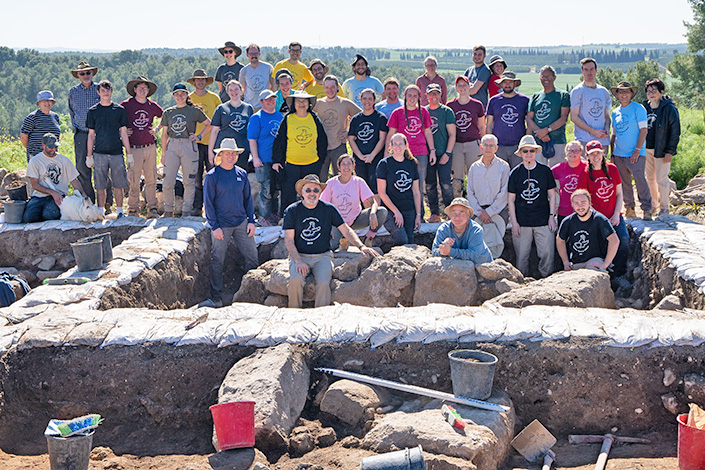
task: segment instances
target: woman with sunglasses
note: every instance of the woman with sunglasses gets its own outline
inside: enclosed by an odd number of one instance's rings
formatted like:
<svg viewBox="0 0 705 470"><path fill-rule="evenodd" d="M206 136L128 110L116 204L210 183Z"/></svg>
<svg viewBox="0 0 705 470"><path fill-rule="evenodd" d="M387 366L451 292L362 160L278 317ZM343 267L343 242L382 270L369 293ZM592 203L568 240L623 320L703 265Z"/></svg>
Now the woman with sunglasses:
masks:
<svg viewBox="0 0 705 470"><path fill-rule="evenodd" d="M381 160L377 168L377 185L379 196L386 207L394 216L388 217L384 225L392 237L394 246L414 243L414 229L418 230L421 225L421 194L419 180L418 162L410 150L406 135L400 133L394 133L390 140L389 155Z"/></svg>
<svg viewBox="0 0 705 470"><path fill-rule="evenodd" d="M226 63L222 64L216 69L215 80L218 86L220 98L223 103L227 102L229 98L227 87L228 82L232 80L239 80L240 72L244 67L241 63L237 62L237 58L241 55L242 51L233 41L226 41L223 47L218 48L219 53L225 58Z"/></svg>

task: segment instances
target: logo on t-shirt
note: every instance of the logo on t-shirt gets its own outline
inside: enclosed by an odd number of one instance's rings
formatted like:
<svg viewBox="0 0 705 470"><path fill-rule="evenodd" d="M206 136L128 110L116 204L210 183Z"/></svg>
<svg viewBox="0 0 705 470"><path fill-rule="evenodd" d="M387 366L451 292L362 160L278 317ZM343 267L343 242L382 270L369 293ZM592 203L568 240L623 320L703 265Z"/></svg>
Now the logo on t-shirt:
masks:
<svg viewBox="0 0 705 470"><path fill-rule="evenodd" d="M247 82L248 90L249 88L254 95L258 95L264 88L264 80L259 76L255 76L251 78L248 78Z"/></svg>
<svg viewBox="0 0 705 470"><path fill-rule="evenodd" d="M397 170L396 175L397 175L397 179L394 184L394 187L400 192L404 192L410 189L412 185L413 181L409 174L406 170Z"/></svg>
<svg viewBox="0 0 705 470"><path fill-rule="evenodd" d="M647 123L648 129L651 129L653 124L655 121L657 117L658 116L654 113L649 113L647 116Z"/></svg>
<svg viewBox="0 0 705 470"><path fill-rule="evenodd" d="M360 126L357 133L357 138L363 142L368 142L373 136L375 132L374 125L370 122L363 122Z"/></svg>
<svg viewBox="0 0 705 470"><path fill-rule="evenodd" d="M622 135L628 131L630 126L629 120L621 119L616 122L615 121L614 127L616 134Z"/></svg>
<svg viewBox="0 0 705 470"><path fill-rule="evenodd" d="M438 120L436 116L431 116L431 125L430 127L433 134L434 134L437 132L438 128Z"/></svg>
<svg viewBox="0 0 705 470"><path fill-rule="evenodd" d="M422 129L422 124L420 119L416 116L409 116L408 123L407 121L406 131L409 136L414 136L420 134Z"/></svg>
<svg viewBox="0 0 705 470"><path fill-rule="evenodd" d="M139 130L142 131L148 128L151 123L150 117L149 113L145 110L138 110L134 112L136 117L133 122L134 127Z"/></svg>
<svg viewBox="0 0 705 470"><path fill-rule="evenodd" d="M222 77L222 82L223 84L227 84L230 80L234 80L237 78L234 72L230 71L226 71L226 72L222 74L221 79Z"/></svg>
<svg viewBox="0 0 705 470"><path fill-rule="evenodd" d="M500 116L501 121L505 123L509 127L513 127L519 120L519 114L516 108L513 104L506 104L501 107L505 112Z"/></svg>
<svg viewBox="0 0 705 470"><path fill-rule="evenodd" d="M543 120L549 117L552 111L551 102L548 100L542 100L539 104L535 112L536 119Z"/></svg>
<svg viewBox="0 0 705 470"><path fill-rule="evenodd" d="M456 115L456 125L461 131L465 131L471 127L473 121L473 118L470 112L464 110L460 110Z"/></svg>
<svg viewBox="0 0 705 470"><path fill-rule="evenodd" d="M336 111L332 109L328 109L322 113L321 118L323 124L326 129L330 129L338 126L339 120L339 116Z"/></svg>
<svg viewBox="0 0 705 470"><path fill-rule="evenodd" d="M590 100L590 105L591 105L588 109L588 114L594 118L598 118L604 115L604 106L602 100L599 98L594 98Z"/></svg>
<svg viewBox="0 0 705 470"><path fill-rule="evenodd" d="M345 218L350 214L353 209L353 203L350 201L351 197L348 193L339 194L336 198L336 206L340 213Z"/></svg>
<svg viewBox="0 0 705 470"><path fill-rule="evenodd" d="M562 186L566 193L572 193L578 188L578 184L579 176L575 174L571 174L566 176L564 182Z"/></svg>
<svg viewBox="0 0 705 470"><path fill-rule="evenodd" d="M269 121L270 131L270 135L274 137L276 137L280 125L280 121L276 119L273 119Z"/></svg>
<svg viewBox="0 0 705 470"><path fill-rule="evenodd" d="M175 134L181 134L185 132L187 128L187 120L184 114L175 114L172 118L170 127Z"/></svg>
<svg viewBox="0 0 705 470"><path fill-rule="evenodd" d="M614 192L614 184L609 180L604 176L596 178L595 182L598 186L598 189L596 191L596 195L601 199L607 201L613 196Z"/></svg>
<svg viewBox="0 0 705 470"><path fill-rule="evenodd" d="M584 230L580 230L575 233L577 240L573 244L573 248L577 253L581 254L588 250L590 245L589 240L589 233Z"/></svg>
<svg viewBox="0 0 705 470"><path fill-rule="evenodd" d="M527 202L531 202L537 199L541 191L539 187L538 181L534 179L528 179L524 181L526 187L521 193L522 198Z"/></svg>
<svg viewBox="0 0 705 470"><path fill-rule="evenodd" d="M234 116L232 120L230 121L229 126L232 129L237 132L240 132L246 128L247 122L242 114L238 113L230 116Z"/></svg>
<svg viewBox="0 0 705 470"><path fill-rule="evenodd" d="M56 164L52 162L47 165L46 170L46 177L52 184L57 185L60 183L61 177L61 167Z"/></svg>
<svg viewBox="0 0 705 470"><path fill-rule="evenodd" d="M302 146L305 146L311 143L313 138L313 134L305 127L301 127L299 131L295 138L296 143Z"/></svg>
<svg viewBox="0 0 705 470"><path fill-rule="evenodd" d="M321 227L319 219L315 217L307 217L303 222L303 226L307 227L302 230L300 235L303 240L307 242L307 244L311 244L317 239L321 236Z"/></svg>

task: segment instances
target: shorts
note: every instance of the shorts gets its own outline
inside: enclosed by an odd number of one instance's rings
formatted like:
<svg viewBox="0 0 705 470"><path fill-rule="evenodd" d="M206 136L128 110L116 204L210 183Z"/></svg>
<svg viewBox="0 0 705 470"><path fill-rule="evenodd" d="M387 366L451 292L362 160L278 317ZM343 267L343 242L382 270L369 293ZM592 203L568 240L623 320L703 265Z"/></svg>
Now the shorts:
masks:
<svg viewBox="0 0 705 470"><path fill-rule="evenodd" d="M108 186L108 177L112 179L113 188L121 189L125 189L129 187L124 159L123 155L114 155L94 153L94 182L96 190L106 190Z"/></svg>

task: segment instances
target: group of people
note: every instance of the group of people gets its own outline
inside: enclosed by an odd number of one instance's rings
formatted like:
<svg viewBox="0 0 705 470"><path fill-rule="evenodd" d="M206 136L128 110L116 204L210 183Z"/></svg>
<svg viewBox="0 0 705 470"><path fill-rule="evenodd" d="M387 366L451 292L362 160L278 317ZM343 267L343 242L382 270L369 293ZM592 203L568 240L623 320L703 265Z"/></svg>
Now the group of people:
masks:
<svg viewBox="0 0 705 470"><path fill-rule="evenodd" d="M636 184L644 220L654 217L653 200L662 215L668 213L669 168L681 134L678 113L659 78L644 84L648 99L642 104L633 101L638 88L624 81L609 91L596 83L597 62L589 57L581 61L583 81L569 93L555 88L556 72L550 65L539 69L542 90L529 97L517 92L521 82L498 54L485 63L485 46L473 47L473 64L453 82L457 97L447 102L449 84L437 71L438 61L430 55L424 62L425 73L400 93L400 82L391 76L383 82L373 76L367 59L358 53L351 63L353 76L341 82L320 59L301 64L302 45L296 41L288 45L289 57L273 66L260 60L260 47L253 43L244 48L249 62L245 67L236 60L243 51L231 41L218 49L226 61L213 76L198 68L187 81L196 89L190 92L183 82L172 87L175 105L164 110L150 99L158 85L141 75L125 85L131 98L119 104L111 102L112 84L106 80L93 82L98 69L83 61L72 73L81 82L69 91L77 170L74 188L94 200L92 167L99 206L104 209L108 188L114 188L118 217L122 216L122 190L129 187L128 214L138 215L140 180L143 176L148 215L156 218L156 133L162 132L164 216L174 217L174 185L181 169L184 188L183 215L205 215L213 231L211 301L221 302L223 260L229 239L234 236L250 269L258 264L253 237L255 225L271 226L282 222L291 259L290 307L300 307L304 276L311 270L318 283L316 306L330 303L331 251L351 243L373 256L372 240L383 225L397 244L413 243L428 201L431 222L441 222L441 198L447 221L440 225L433 247L433 254L485 262L502 255L505 230L511 229L518 267L527 276L530 247L536 243L541 276L552 274L556 249L566 270L585 265L605 269L613 263L615 276L624 280L629 239L622 215L636 217L632 181ZM41 142L47 132L59 137L51 92L42 90L37 97L38 110L26 118L21 134L29 158L39 158L31 175L35 198L55 196L44 182L57 176L47 161L49 146ZM247 171L253 171L261 187L256 218ZM567 119L574 123L576 141L566 142ZM367 228L366 236L361 241L352 229ZM207 89L215 80L219 94ZM612 110L611 93L620 101ZM48 200L59 206L61 197Z"/></svg>

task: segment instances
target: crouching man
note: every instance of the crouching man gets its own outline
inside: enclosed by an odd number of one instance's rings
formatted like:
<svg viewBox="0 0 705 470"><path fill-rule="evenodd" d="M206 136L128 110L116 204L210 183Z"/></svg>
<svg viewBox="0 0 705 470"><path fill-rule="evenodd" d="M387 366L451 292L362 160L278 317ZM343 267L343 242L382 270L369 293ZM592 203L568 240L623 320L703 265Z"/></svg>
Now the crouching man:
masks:
<svg viewBox="0 0 705 470"><path fill-rule="evenodd" d="M575 212L562 221L556 239L556 247L563 262L564 270L568 271L576 269L589 268L606 271L616 254L619 246L619 239L609 220L603 215L592 208L590 193L583 189L578 189L571 194L571 204Z"/></svg>
<svg viewBox="0 0 705 470"><path fill-rule="evenodd" d="M491 262L492 256L484 240L483 228L471 219L473 215L473 210L466 198L455 198L445 210L446 214L451 220L441 224L436 233L432 248L432 255L473 261L476 264Z"/></svg>
<svg viewBox="0 0 705 470"><path fill-rule="evenodd" d="M73 163L66 157L57 152L59 144L55 136L51 133L46 133L42 138L42 145L43 151L32 157L28 164L27 173L32 189L31 197L27 205L23 217L23 222L27 223L59 219L61 215L60 206L64 197L68 195L70 182L74 189L74 193L86 194L78 179L79 173Z"/></svg>
<svg viewBox="0 0 705 470"><path fill-rule="evenodd" d="M219 148L214 150L216 166L206 174L204 185L204 201L206 217L212 231L212 247L210 271L211 297L200 306L222 307L223 266L229 241L232 237L244 257L246 270L258 267L258 254L254 237L255 231L254 205L250 185L246 171L235 165L238 156L245 150L237 146L235 139L223 139Z"/></svg>
<svg viewBox="0 0 705 470"><path fill-rule="evenodd" d="M303 291L307 274L312 270L316 285L315 307L331 305L330 283L333 272L333 254L330 247L332 227L336 227L351 244L359 249L365 255L375 257L380 256L376 251L364 245L355 233L344 221L338 210L331 204L320 200L320 194L327 185L320 182L318 175L311 174L297 181L295 187L296 191L303 199L290 205L284 212L283 227L285 234L285 244L290 256L290 278L288 288L289 308L298 308L302 306Z"/></svg>

